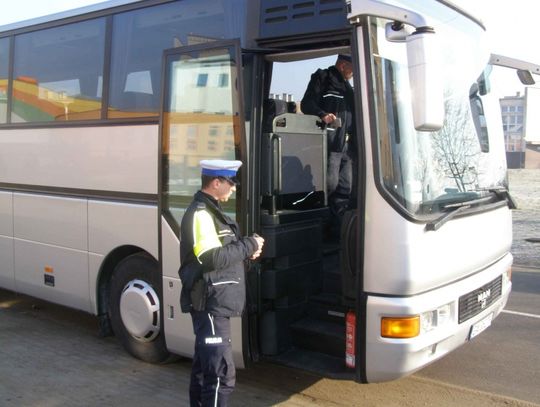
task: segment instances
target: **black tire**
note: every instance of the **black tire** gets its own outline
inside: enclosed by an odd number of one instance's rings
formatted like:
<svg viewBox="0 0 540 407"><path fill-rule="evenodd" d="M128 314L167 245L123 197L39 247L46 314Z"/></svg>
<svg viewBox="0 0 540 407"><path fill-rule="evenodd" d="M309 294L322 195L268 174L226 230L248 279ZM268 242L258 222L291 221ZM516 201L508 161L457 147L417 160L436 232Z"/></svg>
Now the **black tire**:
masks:
<svg viewBox="0 0 540 407"><path fill-rule="evenodd" d="M109 297L109 316L114 334L123 346L130 354L139 359L151 363L162 363L168 361L171 355L166 348L162 322L162 313L160 309L162 301L162 285L157 262L147 254L140 253L129 256L120 262L115 269L111 279ZM157 315L153 316L158 320L146 338L145 335L138 336L130 332L122 318L121 305L122 298L129 298L123 291L134 286L142 287L151 293L150 297L157 303ZM144 296L134 293L137 305L144 301ZM134 322L138 318L132 318Z"/></svg>

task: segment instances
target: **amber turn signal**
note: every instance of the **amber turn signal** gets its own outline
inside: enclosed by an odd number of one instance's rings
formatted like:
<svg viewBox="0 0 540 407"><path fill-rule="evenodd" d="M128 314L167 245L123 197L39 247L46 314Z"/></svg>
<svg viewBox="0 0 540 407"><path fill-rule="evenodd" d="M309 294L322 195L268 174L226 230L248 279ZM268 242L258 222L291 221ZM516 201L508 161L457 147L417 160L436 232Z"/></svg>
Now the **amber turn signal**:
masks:
<svg viewBox="0 0 540 407"><path fill-rule="evenodd" d="M420 332L420 316L415 316L413 317L385 317L381 318L381 336L388 338L412 338L418 336Z"/></svg>

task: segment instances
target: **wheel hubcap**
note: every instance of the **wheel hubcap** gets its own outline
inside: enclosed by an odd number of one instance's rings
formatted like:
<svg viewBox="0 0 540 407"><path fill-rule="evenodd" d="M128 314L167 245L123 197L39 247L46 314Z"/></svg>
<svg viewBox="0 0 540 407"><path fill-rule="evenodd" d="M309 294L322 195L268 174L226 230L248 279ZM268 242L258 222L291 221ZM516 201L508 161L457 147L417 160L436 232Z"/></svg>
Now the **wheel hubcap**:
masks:
<svg viewBox="0 0 540 407"><path fill-rule="evenodd" d="M121 295L120 302L120 312L123 324L128 332L137 339L144 342L149 342L156 338L160 331L160 305L158 296L152 287L144 281L140 280L131 280L125 287Z"/></svg>

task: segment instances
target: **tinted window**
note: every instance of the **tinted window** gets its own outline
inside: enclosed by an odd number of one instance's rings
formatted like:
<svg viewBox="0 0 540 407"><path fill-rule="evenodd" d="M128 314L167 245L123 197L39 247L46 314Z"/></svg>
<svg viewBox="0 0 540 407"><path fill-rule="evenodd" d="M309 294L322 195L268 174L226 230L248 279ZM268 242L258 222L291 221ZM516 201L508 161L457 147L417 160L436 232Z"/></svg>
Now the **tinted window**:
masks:
<svg viewBox="0 0 540 407"><path fill-rule="evenodd" d="M9 60L9 38L0 39L0 123L5 123L7 118L7 94L8 82Z"/></svg>
<svg viewBox="0 0 540 407"><path fill-rule="evenodd" d="M113 27L112 62L109 108L108 117L156 116L159 111L161 78L162 56L163 50L175 47L198 44L221 39L239 37L245 10L244 0L224 0L220 2L205 0L185 0L159 6L123 13L115 16ZM202 87L206 86L207 77L201 76L196 85ZM223 77L219 84L224 87L229 86L227 78Z"/></svg>
<svg viewBox="0 0 540 407"><path fill-rule="evenodd" d="M15 38L15 46L12 122L34 122L99 119L101 115L101 102L104 52L105 22L102 18L20 35Z"/></svg>

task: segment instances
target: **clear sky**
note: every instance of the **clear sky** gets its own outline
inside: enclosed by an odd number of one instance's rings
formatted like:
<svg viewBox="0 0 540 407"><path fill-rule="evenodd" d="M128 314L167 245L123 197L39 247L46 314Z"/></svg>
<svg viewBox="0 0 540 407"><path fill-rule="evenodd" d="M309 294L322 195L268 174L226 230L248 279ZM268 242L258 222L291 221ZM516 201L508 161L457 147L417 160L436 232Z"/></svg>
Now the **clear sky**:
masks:
<svg viewBox="0 0 540 407"><path fill-rule="evenodd" d="M498 0L454 0L455 3L471 11L485 23L492 48L492 52L530 61L540 64L540 47L538 46L536 24L536 10L539 0L514 0L510 2ZM17 0L9 2L9 6L4 6L0 15L0 25L11 23L101 2L110 0ZM523 87L513 74L497 69L494 80L498 82L496 90L499 95L513 95L517 91L523 92Z"/></svg>

